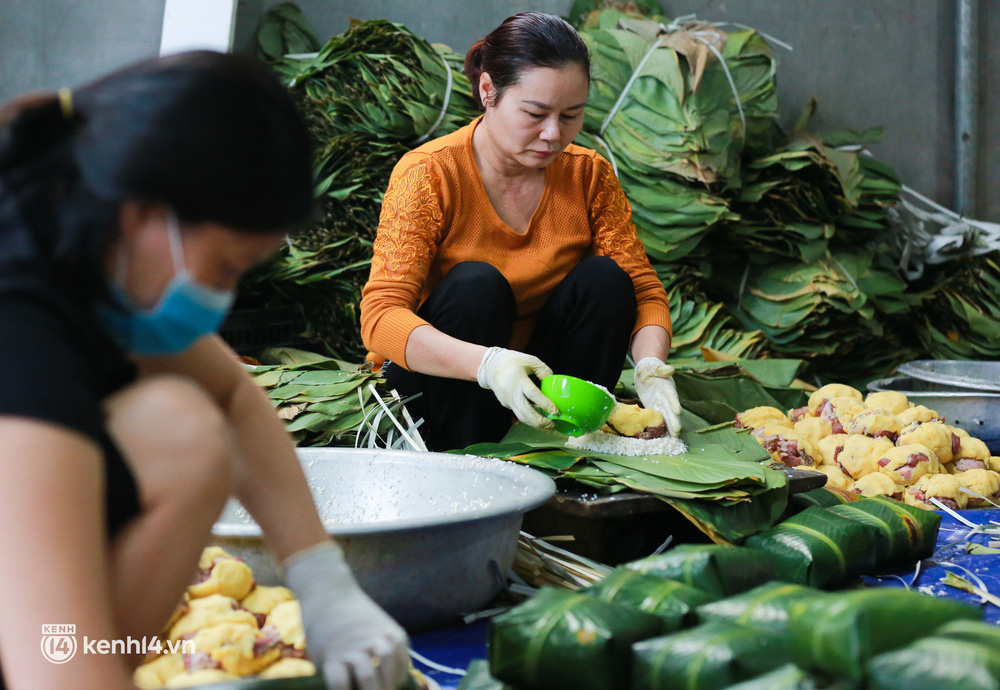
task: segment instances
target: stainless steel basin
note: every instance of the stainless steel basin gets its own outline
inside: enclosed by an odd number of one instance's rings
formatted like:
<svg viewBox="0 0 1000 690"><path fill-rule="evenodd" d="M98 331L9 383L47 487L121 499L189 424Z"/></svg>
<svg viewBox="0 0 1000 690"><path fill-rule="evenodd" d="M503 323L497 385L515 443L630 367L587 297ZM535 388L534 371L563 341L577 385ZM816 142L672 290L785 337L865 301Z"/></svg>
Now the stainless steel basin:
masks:
<svg viewBox="0 0 1000 690"><path fill-rule="evenodd" d="M994 454L1000 453L1000 393L992 393L938 384L906 377L894 377L874 381L868 384L868 389L872 391L898 391L904 393L915 404L923 405L938 412L946 418L948 424L962 428L971 435L984 441Z"/></svg>
<svg viewBox="0 0 1000 690"><path fill-rule="evenodd" d="M915 360L899 366L898 373L934 384L995 393L1000 393L1000 362L996 361L932 360Z"/></svg>
<svg viewBox="0 0 1000 690"><path fill-rule="evenodd" d="M539 472L508 462L461 455L400 451L317 448L297 451L324 525L344 550L347 560L365 591L410 631L432 628L484 607L498 592L513 561L523 513L546 502L556 491L552 480ZM213 529L213 542L248 562L260 584L280 584L282 573L262 540L261 530L237 501L231 499Z"/></svg>

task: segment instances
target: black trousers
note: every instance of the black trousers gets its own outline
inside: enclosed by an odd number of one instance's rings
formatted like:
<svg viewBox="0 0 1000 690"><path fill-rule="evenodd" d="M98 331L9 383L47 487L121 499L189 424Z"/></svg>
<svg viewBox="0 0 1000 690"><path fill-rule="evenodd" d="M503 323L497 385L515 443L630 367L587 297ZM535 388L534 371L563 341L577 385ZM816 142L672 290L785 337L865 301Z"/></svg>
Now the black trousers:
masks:
<svg viewBox="0 0 1000 690"><path fill-rule="evenodd" d="M621 372L638 311L631 277L609 257L589 257L572 269L554 291L538 317L526 352L538 357L557 373L580 377L613 389ZM422 393L420 397L408 404L409 410L425 420L420 430L431 450L461 449L475 443L500 441L512 424L512 413L499 404L492 391L480 388L478 383L431 376L408 371L393 362L385 371L389 384L405 396ZM516 314L515 298L508 282L496 268L484 262L472 261L457 264L419 309L417 314L444 333L461 340L487 346L509 347Z"/></svg>

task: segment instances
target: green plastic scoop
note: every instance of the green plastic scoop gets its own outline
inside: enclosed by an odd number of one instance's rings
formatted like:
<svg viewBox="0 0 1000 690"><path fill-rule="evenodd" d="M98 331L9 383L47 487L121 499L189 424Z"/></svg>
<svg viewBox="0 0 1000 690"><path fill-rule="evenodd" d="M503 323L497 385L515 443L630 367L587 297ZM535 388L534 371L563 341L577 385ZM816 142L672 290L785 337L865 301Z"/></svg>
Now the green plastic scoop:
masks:
<svg viewBox="0 0 1000 690"><path fill-rule="evenodd" d="M597 430L605 423L617 404L614 397L601 387L582 379L564 375L552 375L540 380L540 391L556 404L560 413L547 415L554 423L556 431L572 436L580 436Z"/></svg>

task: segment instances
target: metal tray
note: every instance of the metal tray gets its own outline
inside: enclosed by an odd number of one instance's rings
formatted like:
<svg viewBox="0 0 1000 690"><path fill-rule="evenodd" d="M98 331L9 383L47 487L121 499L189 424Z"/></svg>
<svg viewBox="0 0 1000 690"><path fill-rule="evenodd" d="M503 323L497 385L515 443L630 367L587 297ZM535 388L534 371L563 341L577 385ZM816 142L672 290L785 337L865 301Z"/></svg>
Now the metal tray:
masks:
<svg viewBox="0 0 1000 690"><path fill-rule="evenodd" d="M546 502L555 493L554 481L541 473L513 463L476 457L425 452L318 448L297 451L325 527L343 548L347 561L364 590L410 632L439 626L482 608L501 590L504 576L512 566L523 513ZM236 500L230 500L214 527L212 541L250 564L259 584L280 584L282 574L266 547L259 527Z"/></svg>
<svg viewBox="0 0 1000 690"><path fill-rule="evenodd" d="M992 361L929 360L918 360L909 362L898 367L898 372L906 376L935 384L989 392L1000 393L1000 362Z"/></svg>
<svg viewBox="0 0 1000 690"><path fill-rule="evenodd" d="M947 419L947 423L963 429L971 435L984 441L993 453L1000 453L1000 393L993 393L943 385L906 377L894 377L874 381L868 384L869 391L896 391L905 393L911 402L925 406L936 411Z"/></svg>

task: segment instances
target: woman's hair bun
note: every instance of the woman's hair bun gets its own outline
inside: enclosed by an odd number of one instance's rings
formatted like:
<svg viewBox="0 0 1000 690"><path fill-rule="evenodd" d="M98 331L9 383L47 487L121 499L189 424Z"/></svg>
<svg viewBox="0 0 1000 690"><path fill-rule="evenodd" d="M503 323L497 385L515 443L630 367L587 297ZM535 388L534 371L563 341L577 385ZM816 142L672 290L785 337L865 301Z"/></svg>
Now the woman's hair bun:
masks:
<svg viewBox="0 0 1000 690"><path fill-rule="evenodd" d="M524 12L507 18L502 24L472 46L466 54L464 68L471 83L472 95L480 108L485 109L479 91L481 73L489 74L495 90L490 104L498 102L506 88L516 85L525 71L538 67L560 68L568 64L578 64L589 77L590 63L589 52L583 40L572 26L558 16L539 12Z"/></svg>

